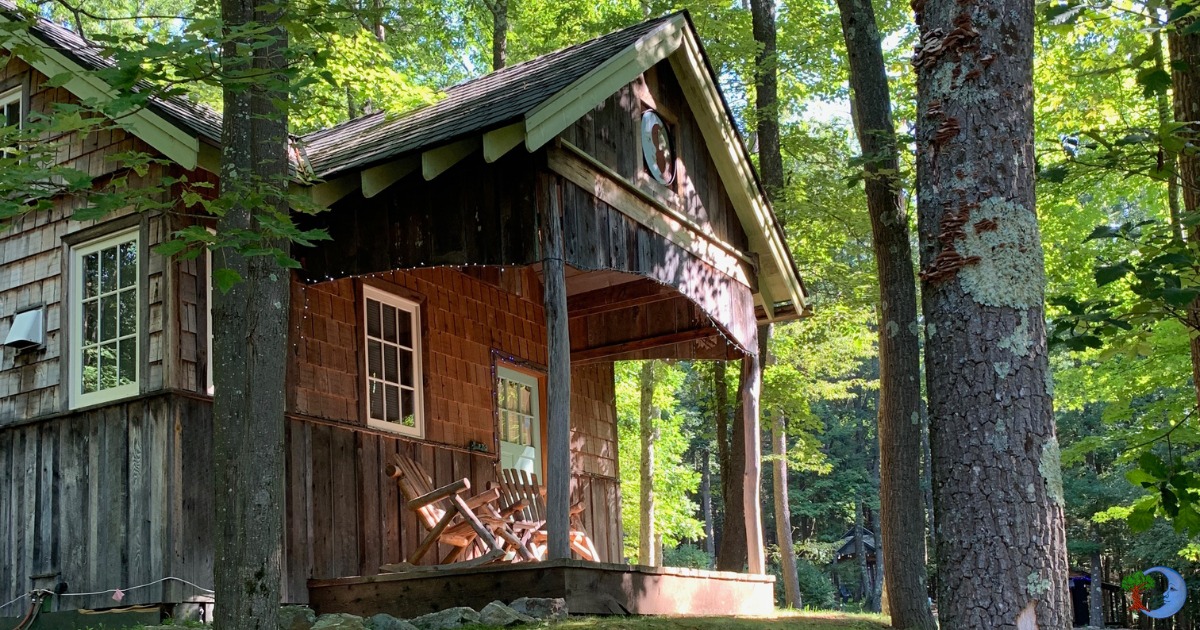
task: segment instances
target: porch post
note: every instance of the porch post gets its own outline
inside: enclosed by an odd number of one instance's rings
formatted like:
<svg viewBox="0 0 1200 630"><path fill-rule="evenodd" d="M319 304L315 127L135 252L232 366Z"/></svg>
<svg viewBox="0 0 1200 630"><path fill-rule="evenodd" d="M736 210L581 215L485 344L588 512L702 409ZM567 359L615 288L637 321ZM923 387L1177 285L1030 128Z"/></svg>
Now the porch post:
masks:
<svg viewBox="0 0 1200 630"><path fill-rule="evenodd" d="M742 360L741 383L744 423L744 459L745 463L744 484L744 512L747 540L748 562L748 571L752 574L765 574L765 563L760 492L761 484L761 435L759 423L760 419L760 397L761 375L759 367L760 357L756 354L746 354Z"/></svg>
<svg viewBox="0 0 1200 630"><path fill-rule="evenodd" d="M570 408L571 366L564 256L563 216L559 184L553 176L543 174L540 178L542 214L541 236L544 291L544 310L547 333L548 358L547 375L547 472L545 482L547 493L547 559L570 559L569 534L569 499L571 479L570 448Z"/></svg>

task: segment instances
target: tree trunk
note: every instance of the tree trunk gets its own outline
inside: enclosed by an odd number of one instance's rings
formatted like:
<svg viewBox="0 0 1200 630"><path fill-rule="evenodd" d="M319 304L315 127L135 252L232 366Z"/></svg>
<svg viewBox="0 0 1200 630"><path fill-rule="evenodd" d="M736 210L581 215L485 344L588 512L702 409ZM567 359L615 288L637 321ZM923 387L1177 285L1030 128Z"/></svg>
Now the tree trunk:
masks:
<svg viewBox="0 0 1200 630"><path fill-rule="evenodd" d="M386 32L384 24L384 20L385 8L383 0L373 0L373 11L371 23L373 34L377 41L381 43L386 42Z"/></svg>
<svg viewBox="0 0 1200 630"><path fill-rule="evenodd" d="M1177 122L1186 122L1190 124L1183 132L1190 142L1196 142L1200 135L1200 34L1180 34L1195 22L1195 18L1183 18L1168 33L1172 73L1174 113ZM1194 215L1200 208L1200 155L1193 151L1180 152L1177 158L1180 185L1183 201L1183 210L1186 215ZM1200 335L1192 335L1190 343L1194 387L1198 404L1200 402ZM1196 298L1189 307L1187 317L1189 326L1200 331L1200 298ZM1195 224L1184 230L1189 243L1200 244L1200 225Z"/></svg>
<svg viewBox="0 0 1200 630"><path fill-rule="evenodd" d="M780 144L780 135L778 119L777 56L777 35L773 0L751 0L751 8L754 38L759 47L755 61L757 136L760 175L769 198L775 202L784 186L784 175Z"/></svg>
<svg viewBox="0 0 1200 630"><path fill-rule="evenodd" d="M870 584L866 556L866 550L864 538L864 529L863 500L859 496L855 501L855 515L853 541L856 561L858 565L859 575L856 594L859 601L865 603L869 598Z"/></svg>
<svg viewBox="0 0 1200 630"><path fill-rule="evenodd" d="M927 542L931 543L936 524L934 512L932 481L931 455L929 437L929 420L927 406L922 403L920 407L920 415L922 434L921 438L922 460L922 484L926 517L926 530ZM929 554L929 543L926 547L926 559Z"/></svg>
<svg viewBox="0 0 1200 630"><path fill-rule="evenodd" d="M1177 238L1183 239L1183 228L1181 224L1179 178L1177 171L1178 161L1175 153L1168 151L1162 151L1163 169L1168 175L1168 202L1169 218ZM1151 18L1151 46L1154 56L1154 66L1157 71L1165 71L1165 48L1160 31L1157 27L1157 20ZM1161 129L1173 121L1171 97L1163 91L1156 94L1155 100L1157 117Z"/></svg>
<svg viewBox="0 0 1200 630"><path fill-rule="evenodd" d="M284 409L290 273L271 256L245 257L234 251L225 251L221 265L238 273L243 280L226 293L214 292L214 368L213 436L214 504L216 530L215 549L216 629L246 629L274 630L280 603L285 439ZM225 83L220 194L230 202L217 227L221 234L239 230L262 231L258 216L287 212L287 110L277 105L287 101L286 58L287 32L279 23L287 2L255 0L221 0L221 17L229 30L248 24L260 24L269 31L254 42L226 41L221 48L221 62L227 77L260 76L242 90ZM260 195L265 201L258 207L247 207L242 200ZM286 240L270 243L287 251Z"/></svg>
<svg viewBox="0 0 1200 630"><path fill-rule="evenodd" d="M498 70L505 67L507 62L507 37L509 28L508 17L508 0L485 0L493 19L492 54L492 71Z"/></svg>
<svg viewBox="0 0 1200 630"><path fill-rule="evenodd" d="M654 406L655 376L655 360L642 361L640 376L640 440L641 448L640 499L639 555L638 564L645 566L659 566L661 559L655 552L655 495L653 486L655 463L655 444L657 437L655 422L658 411Z"/></svg>
<svg viewBox="0 0 1200 630"><path fill-rule="evenodd" d="M801 603L788 495L788 477L786 456L787 450L787 439L785 417L777 411L772 413L772 432L773 452L776 458L773 462L773 486L776 532L779 551L786 606L790 608L799 608Z"/></svg>
<svg viewBox="0 0 1200 630"><path fill-rule="evenodd" d="M714 534L711 477L711 454L709 449L706 447L701 450L701 484L700 488L702 512L704 522L705 550L710 559L715 558L716 548Z"/></svg>
<svg viewBox="0 0 1200 630"><path fill-rule="evenodd" d="M1068 628L1071 623L1059 450L1052 408L1044 322L1044 266L1035 210L1032 90L1034 6L1032 0L1000 0L990 3L963 3L956 0L927 0L915 3L921 38L914 60L918 85L917 168L922 292L926 335L925 358L933 464L940 618L941 628Z"/></svg>
<svg viewBox="0 0 1200 630"><path fill-rule="evenodd" d="M751 0L753 35L759 46L755 61L757 136L760 175L769 198L774 202L783 191L784 181L778 118L778 101L775 9L773 0ZM792 531L787 478L787 440L785 419L779 411L768 412L764 408L764 415L769 414L772 419L773 487L776 533L779 550L786 606L793 608L800 607L800 596ZM772 325L759 325L759 354L763 376L770 363L769 344L772 333Z"/></svg>
<svg viewBox="0 0 1200 630"><path fill-rule="evenodd" d="M1103 593L1102 587L1103 577L1101 559L1101 538L1097 534L1094 539L1097 545L1090 557L1090 569L1091 577L1089 597L1089 625L1104 628L1105 624Z"/></svg>
<svg viewBox="0 0 1200 630"><path fill-rule="evenodd" d="M871 594L866 608L872 612L880 612L885 582L886 566L885 560L886 551L880 538L880 517L878 511L872 509L870 521L876 550L875 555L875 566L871 578Z"/></svg>
<svg viewBox="0 0 1200 630"><path fill-rule="evenodd" d="M742 456L745 451L745 420L739 403L732 414L732 423L727 424L729 436L728 459L722 469L724 514L723 527L716 563L717 570L741 572L745 567L748 559L747 534L745 519L744 492L745 460ZM725 380L725 362L719 362L717 372L717 403L720 410L727 413L729 409L728 390ZM736 394L741 401L741 385Z"/></svg>
<svg viewBox="0 0 1200 630"><path fill-rule="evenodd" d="M880 505L882 531L876 531L887 587L891 621L895 628L932 630L936 627L928 602L924 512L922 508L921 460L922 434L919 413L921 398L916 289L904 195L900 184L896 137L891 116L889 85L872 0L838 0L843 33L848 53L855 125L863 156L867 206L871 223L880 294L878 313L880 388L878 415L878 435L880 455Z"/></svg>

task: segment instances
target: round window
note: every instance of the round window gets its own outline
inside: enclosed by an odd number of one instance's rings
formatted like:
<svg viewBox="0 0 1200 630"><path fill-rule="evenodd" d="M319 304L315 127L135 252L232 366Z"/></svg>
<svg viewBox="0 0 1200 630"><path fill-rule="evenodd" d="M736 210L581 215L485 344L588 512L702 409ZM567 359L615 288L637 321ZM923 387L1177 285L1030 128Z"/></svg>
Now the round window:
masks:
<svg viewBox="0 0 1200 630"><path fill-rule="evenodd" d="M647 169L653 178L660 183L666 185L671 184L675 176L675 156L673 144L669 128L655 111L649 109L642 115L641 134L641 142L642 150Z"/></svg>

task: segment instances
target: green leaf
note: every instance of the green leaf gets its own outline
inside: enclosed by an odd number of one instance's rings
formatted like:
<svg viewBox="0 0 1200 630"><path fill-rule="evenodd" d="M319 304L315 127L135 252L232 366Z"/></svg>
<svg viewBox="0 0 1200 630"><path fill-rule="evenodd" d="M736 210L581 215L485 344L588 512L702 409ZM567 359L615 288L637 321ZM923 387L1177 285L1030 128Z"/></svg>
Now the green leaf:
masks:
<svg viewBox="0 0 1200 630"><path fill-rule="evenodd" d="M1115 265L1097 267L1094 274L1097 286L1103 286L1116 281L1122 278L1133 271L1132 265L1127 261L1123 261Z"/></svg>
<svg viewBox="0 0 1200 630"><path fill-rule="evenodd" d="M214 284L223 294L227 293L233 286L242 281L240 274L234 270L227 268L218 268L213 271L213 278Z"/></svg>
<svg viewBox="0 0 1200 630"><path fill-rule="evenodd" d="M1192 303L1200 293L1200 289L1189 287L1184 288L1164 288L1162 296L1164 301L1172 306L1181 307L1186 306Z"/></svg>
<svg viewBox="0 0 1200 630"><path fill-rule="evenodd" d="M1189 505L1179 505L1178 512L1174 517L1173 524L1177 532L1184 532L1182 531L1195 532L1200 531L1200 514Z"/></svg>
<svg viewBox="0 0 1200 630"><path fill-rule="evenodd" d="M1147 452L1141 455L1138 460L1139 468L1151 475L1158 480L1166 479L1168 476L1168 472L1167 468L1161 459L1155 453Z"/></svg>
<svg viewBox="0 0 1200 630"><path fill-rule="evenodd" d="M1153 502L1149 502L1145 504L1140 502L1134 508L1126 520L1127 524L1134 533L1138 533L1149 529L1154 523L1154 515L1155 507Z"/></svg>
<svg viewBox="0 0 1200 630"><path fill-rule="evenodd" d="M189 242L182 239L174 239L158 244L153 248L155 252L165 257L170 257L185 251L189 246Z"/></svg>
<svg viewBox="0 0 1200 630"><path fill-rule="evenodd" d="M1124 477L1132 484L1143 487L1149 487L1155 485L1159 480L1157 477L1139 468L1128 470Z"/></svg>
<svg viewBox="0 0 1200 630"><path fill-rule="evenodd" d="M1188 16L1195 9L1195 5L1190 3L1179 3L1172 8L1168 17L1168 22L1174 22Z"/></svg>
<svg viewBox="0 0 1200 630"><path fill-rule="evenodd" d="M1137 83L1143 87L1143 95L1149 98L1157 94L1165 94L1172 84L1171 75L1163 69L1159 68L1148 68L1139 72L1136 77Z"/></svg>

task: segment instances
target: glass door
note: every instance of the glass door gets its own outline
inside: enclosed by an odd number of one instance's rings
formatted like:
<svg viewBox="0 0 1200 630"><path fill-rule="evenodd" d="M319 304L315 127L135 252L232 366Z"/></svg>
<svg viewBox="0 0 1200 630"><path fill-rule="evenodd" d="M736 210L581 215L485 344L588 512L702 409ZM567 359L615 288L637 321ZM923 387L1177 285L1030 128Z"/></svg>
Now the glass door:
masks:
<svg viewBox="0 0 1200 630"><path fill-rule="evenodd" d="M500 468L511 468L523 470L542 478L540 394L538 377L497 365L497 392L498 432L500 447Z"/></svg>

